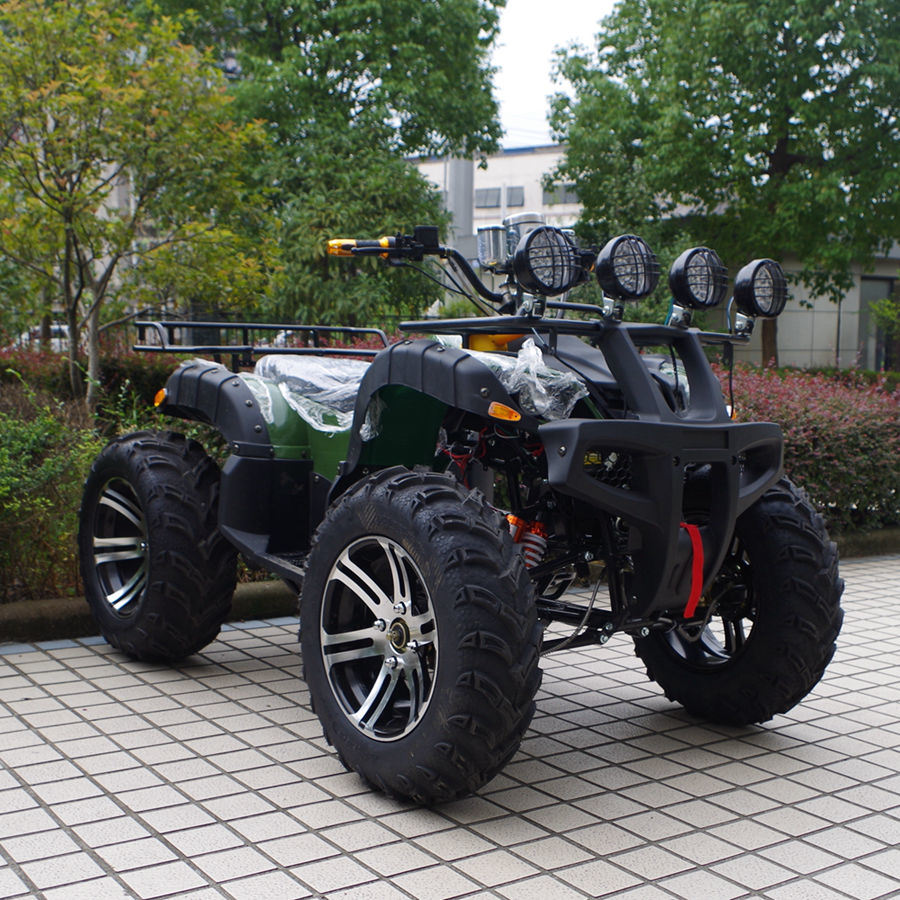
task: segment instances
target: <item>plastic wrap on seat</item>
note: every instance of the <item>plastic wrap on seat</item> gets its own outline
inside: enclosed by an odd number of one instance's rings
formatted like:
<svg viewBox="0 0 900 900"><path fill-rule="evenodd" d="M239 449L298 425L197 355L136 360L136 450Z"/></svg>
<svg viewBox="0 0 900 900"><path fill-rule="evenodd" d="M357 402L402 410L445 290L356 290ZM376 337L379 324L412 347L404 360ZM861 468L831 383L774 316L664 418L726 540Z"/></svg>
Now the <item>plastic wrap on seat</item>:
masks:
<svg viewBox="0 0 900 900"><path fill-rule="evenodd" d="M479 360L495 374L510 394L517 394L519 403L524 411L540 418L552 420L568 418L578 400L588 395L587 389L581 378L572 372L552 368L545 363L541 351L530 337L522 345L516 356L470 350L466 351Z"/></svg>
<svg viewBox="0 0 900 900"><path fill-rule="evenodd" d="M304 420L319 432L335 432L347 430L352 424L355 403L360 383L370 363L361 360L332 357L270 355L260 358L256 364L254 374L275 383L288 404Z"/></svg>
<svg viewBox="0 0 900 900"><path fill-rule="evenodd" d="M274 424L274 415L272 406L272 402L267 383L262 380L259 376L249 373L240 373L239 376L249 388L257 403L261 416L268 425Z"/></svg>

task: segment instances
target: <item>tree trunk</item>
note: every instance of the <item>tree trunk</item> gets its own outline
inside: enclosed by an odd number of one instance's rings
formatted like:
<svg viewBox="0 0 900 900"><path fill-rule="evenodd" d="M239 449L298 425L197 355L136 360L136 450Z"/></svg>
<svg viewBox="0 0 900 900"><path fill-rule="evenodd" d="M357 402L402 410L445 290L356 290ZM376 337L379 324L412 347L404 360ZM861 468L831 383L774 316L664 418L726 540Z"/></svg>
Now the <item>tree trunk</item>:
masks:
<svg viewBox="0 0 900 900"><path fill-rule="evenodd" d="M52 349L51 315L47 311L41 316L40 333L40 344L42 352ZM46 297L46 290L44 294Z"/></svg>
<svg viewBox="0 0 900 900"><path fill-rule="evenodd" d="M88 359L87 388L85 398L85 405L89 414L93 414L97 401L100 379L99 352L99 303L89 316L87 324L87 353Z"/></svg>
<svg viewBox="0 0 900 900"><path fill-rule="evenodd" d="M777 319L773 318L764 318L762 322L762 330L761 334L762 342L762 365L765 366L771 365L778 366L777 329Z"/></svg>
<svg viewBox="0 0 900 900"><path fill-rule="evenodd" d="M68 305L66 318L68 327L68 358L69 380L73 398L80 398L84 392L84 387L81 370L78 362L79 326L76 306Z"/></svg>

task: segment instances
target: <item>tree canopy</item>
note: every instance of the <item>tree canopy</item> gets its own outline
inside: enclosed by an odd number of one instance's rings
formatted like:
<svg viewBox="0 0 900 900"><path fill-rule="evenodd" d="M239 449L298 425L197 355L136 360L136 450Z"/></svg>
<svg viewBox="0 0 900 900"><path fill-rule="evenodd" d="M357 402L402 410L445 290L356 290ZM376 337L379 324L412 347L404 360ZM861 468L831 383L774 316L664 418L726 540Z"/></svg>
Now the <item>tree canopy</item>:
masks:
<svg viewBox="0 0 900 900"><path fill-rule="evenodd" d="M364 237L446 221L440 198L407 157L423 153L477 155L495 150L500 132L488 58L503 0L302 0L288 3L283 0L164 0L163 9L189 14L186 38L216 48L231 75L236 104L245 121L262 121L271 143L258 159L254 174L269 192L276 216L282 271L274 281L269 313L303 320L353 323L395 312L408 314L434 300L436 288L421 277L387 271L374 265L351 266L324 257L325 240L338 236Z"/></svg>
<svg viewBox="0 0 900 900"><path fill-rule="evenodd" d="M206 56L178 41L179 25L164 17L141 27L109 0L46 4L40 0L4 0L0 5L0 257L29 274L32 286L41 288L63 306L68 322L73 387L79 383L76 356L82 327L88 326L88 402L96 379L100 306L117 294L126 294L137 279L147 287L154 269L175 280L192 269L195 251L203 255L213 246L218 252L219 296L226 296L233 285L259 281L258 249L243 245L233 225L253 208L242 175L248 147L261 138L257 126L233 124L221 74Z"/></svg>
<svg viewBox="0 0 900 900"><path fill-rule="evenodd" d="M643 230L669 244L674 234L716 247L725 261L735 267L753 257L798 258L801 268L798 277L816 294L838 299L849 285L854 264L867 265L900 234L900 25L896 3L885 0L759 0L622 0L603 23L594 52L570 51L561 55L558 71L574 88L573 98L558 94L553 103L552 126L569 149L556 177L576 184L584 209L582 226L603 236L620 229ZM775 356L774 327L764 330L764 359Z"/></svg>

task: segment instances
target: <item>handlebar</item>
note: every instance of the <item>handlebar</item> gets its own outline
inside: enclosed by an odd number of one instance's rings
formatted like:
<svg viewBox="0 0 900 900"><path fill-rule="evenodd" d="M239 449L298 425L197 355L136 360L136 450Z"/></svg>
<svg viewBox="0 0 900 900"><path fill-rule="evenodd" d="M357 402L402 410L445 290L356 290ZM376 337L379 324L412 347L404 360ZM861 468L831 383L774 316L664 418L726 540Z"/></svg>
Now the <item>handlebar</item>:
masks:
<svg viewBox="0 0 900 900"><path fill-rule="evenodd" d="M383 236L376 239L349 239L341 238L329 239L326 252L330 255L343 257L364 256L378 256L386 260L407 261L422 261L425 255L433 255L453 262L480 296L493 303L505 303L506 299L505 295L491 291L480 279L464 256L454 249L440 245L438 239L438 229L433 226L416 226L413 235Z"/></svg>
<svg viewBox="0 0 900 900"><path fill-rule="evenodd" d="M438 240L438 229L433 226L417 226L412 235L383 236L379 238L366 240L337 238L328 241L327 250L329 255L348 257L359 255L373 255L388 259L408 259L421 261L426 254L444 257L448 255L448 248L441 247Z"/></svg>
<svg viewBox="0 0 900 900"><path fill-rule="evenodd" d="M386 236L373 240L343 239L329 239L327 251L329 255L348 257L360 254L376 254L388 259L391 250L396 249L396 238Z"/></svg>

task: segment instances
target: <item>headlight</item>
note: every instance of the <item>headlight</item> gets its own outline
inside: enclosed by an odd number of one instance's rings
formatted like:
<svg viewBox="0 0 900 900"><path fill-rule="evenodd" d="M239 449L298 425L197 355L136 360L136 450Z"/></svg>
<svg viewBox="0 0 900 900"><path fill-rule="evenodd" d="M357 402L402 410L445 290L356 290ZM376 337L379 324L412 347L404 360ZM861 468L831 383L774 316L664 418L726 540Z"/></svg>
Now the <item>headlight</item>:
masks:
<svg viewBox="0 0 900 900"><path fill-rule="evenodd" d="M656 256L644 240L634 235L623 235L609 240L597 257L596 268L598 282L605 293L614 298L622 300L640 299L649 295L657 286L659 275L659 264Z"/></svg>
<svg viewBox="0 0 900 900"><path fill-rule="evenodd" d="M683 252L673 264L669 276L669 284L675 300L681 307L691 307L695 309L711 308L720 304L725 297L728 285L727 270L714 250L704 247L696 247Z"/></svg>
<svg viewBox="0 0 900 900"><path fill-rule="evenodd" d="M776 262L770 259L758 259L749 263L740 270L735 281L734 297L740 311L749 316L772 317L778 316L783 310L787 299L787 283L782 267Z"/></svg>
<svg viewBox="0 0 900 900"><path fill-rule="evenodd" d="M521 287L528 293L547 295L561 294L573 287L583 279L584 273L580 255L574 243L560 229L548 226L541 226L529 232L519 242L514 255L513 268L516 279Z"/></svg>

